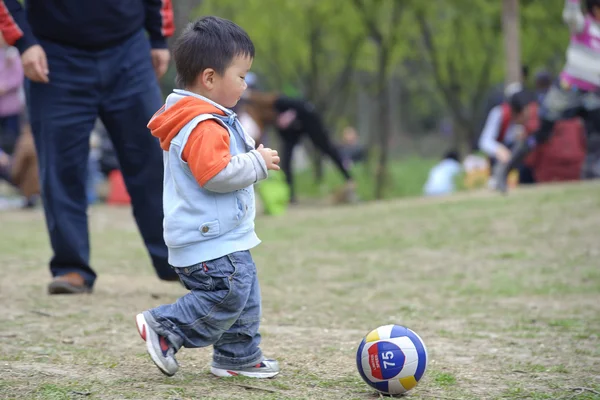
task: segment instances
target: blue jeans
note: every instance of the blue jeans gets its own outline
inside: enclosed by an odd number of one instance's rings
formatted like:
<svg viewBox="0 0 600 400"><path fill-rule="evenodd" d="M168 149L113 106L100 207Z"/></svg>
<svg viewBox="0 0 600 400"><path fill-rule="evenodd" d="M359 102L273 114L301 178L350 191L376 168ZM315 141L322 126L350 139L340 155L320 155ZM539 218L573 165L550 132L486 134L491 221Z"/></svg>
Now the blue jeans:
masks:
<svg viewBox="0 0 600 400"><path fill-rule="evenodd" d="M263 358L259 345L261 337L258 332L261 315L261 296L256 267L249 251L233 253L220 258L184 268L175 268L182 282L191 291L173 303L157 307L144 313L150 327L163 336L177 349L182 347L195 348L213 345L213 366L230 369L250 367L261 362Z"/></svg>
<svg viewBox="0 0 600 400"><path fill-rule="evenodd" d="M153 137L146 126L151 117L162 105L162 96L152 65L149 42L142 30L115 46L101 50L84 50L40 39L40 43L46 52L50 75L50 83L29 82L28 91L29 115L39 161L40 183L47 226L53 251L50 268L53 277L73 272L79 273L91 287L97 275L90 265L90 252L88 229L86 183L88 175L89 138L97 118L102 120L112 140L131 199L134 216L157 274L162 279L177 279L177 275L168 264L168 251L163 239L162 216L163 169L162 152L157 139Z"/></svg>

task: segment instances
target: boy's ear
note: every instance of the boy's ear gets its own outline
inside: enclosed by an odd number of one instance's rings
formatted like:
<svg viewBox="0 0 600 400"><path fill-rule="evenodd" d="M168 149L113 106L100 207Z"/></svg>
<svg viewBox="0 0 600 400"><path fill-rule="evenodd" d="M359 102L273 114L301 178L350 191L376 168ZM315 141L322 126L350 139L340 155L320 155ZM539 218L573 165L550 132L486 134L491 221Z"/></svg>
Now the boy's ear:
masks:
<svg viewBox="0 0 600 400"><path fill-rule="evenodd" d="M209 89L213 88L214 80L216 75L216 71L215 70L211 68L207 68L202 72L201 77L200 76L202 85Z"/></svg>

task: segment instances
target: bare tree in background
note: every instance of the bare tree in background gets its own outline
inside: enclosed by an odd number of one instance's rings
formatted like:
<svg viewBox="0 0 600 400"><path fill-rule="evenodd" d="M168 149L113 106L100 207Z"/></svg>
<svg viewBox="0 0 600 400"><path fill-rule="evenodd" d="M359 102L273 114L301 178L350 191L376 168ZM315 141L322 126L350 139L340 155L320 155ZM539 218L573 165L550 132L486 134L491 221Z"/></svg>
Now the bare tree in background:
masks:
<svg viewBox="0 0 600 400"><path fill-rule="evenodd" d="M203 0L173 0L172 2L173 6L175 27L175 34L173 35L173 39L179 36L182 31L190 21L190 17L194 8L201 6Z"/></svg>
<svg viewBox="0 0 600 400"><path fill-rule="evenodd" d="M522 82L522 76L520 54L520 37L519 33L520 29L519 12L519 0L503 0L502 18L505 50L506 74L506 83L517 82Z"/></svg>
<svg viewBox="0 0 600 400"><path fill-rule="evenodd" d="M382 5L381 0L377 0L372 4L368 4L363 0L354 0L354 5L361 14L366 29L370 37L376 44L378 51L378 55L376 79L377 103L379 111L379 159L377 165L375 191L375 199L383 198L387 174L387 168L389 153L389 143L391 128L390 108L388 90L388 76L392 65L394 49L397 43L399 31L399 23L405 4L400 0L393 1L388 18L389 23L387 33L381 25L386 23L381 21L377 11Z"/></svg>

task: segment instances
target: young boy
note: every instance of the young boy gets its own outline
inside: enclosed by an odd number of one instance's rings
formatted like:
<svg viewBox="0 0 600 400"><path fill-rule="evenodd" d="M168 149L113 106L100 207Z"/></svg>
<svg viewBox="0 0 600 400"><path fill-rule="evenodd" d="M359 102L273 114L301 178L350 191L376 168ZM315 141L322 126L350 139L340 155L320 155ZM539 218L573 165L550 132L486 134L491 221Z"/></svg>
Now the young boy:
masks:
<svg viewBox="0 0 600 400"><path fill-rule="evenodd" d="M567 53L567 62L560 76L559 83L551 88L545 97L540 112L541 124L539 129L525 140L521 141L513 153L511 159L497 170L496 176L498 184L497 189L502 192L507 191L506 179L509 172L522 161L533 148L547 141L550 136L557 121L580 116L585 120L588 131L588 137L600 134L600 0L586 0L587 15L582 14L580 0L565 0L563 19L568 26L572 34Z"/></svg>
<svg viewBox="0 0 600 400"><path fill-rule="evenodd" d="M253 184L267 177L267 170L279 170L279 158L276 151L262 146L255 150L253 141L246 133L230 108L234 107L246 89L245 76L251 67L255 50L252 42L244 30L230 21L215 17L205 17L189 25L174 44L174 55L178 84L183 90L176 90L167 97L165 105L157 112L148 125L153 135L159 138L164 154L164 237L169 250L169 262L175 269L189 292L174 303L160 306L137 315L136 322L139 333L146 342L148 352L160 371L171 377L179 368L174 354L182 347L194 348L214 345L211 373L221 377L240 375L259 378L270 378L280 373L277 361L265 359L259 347L260 339L261 298L256 268L249 250L261 243L254 231L255 207Z"/></svg>

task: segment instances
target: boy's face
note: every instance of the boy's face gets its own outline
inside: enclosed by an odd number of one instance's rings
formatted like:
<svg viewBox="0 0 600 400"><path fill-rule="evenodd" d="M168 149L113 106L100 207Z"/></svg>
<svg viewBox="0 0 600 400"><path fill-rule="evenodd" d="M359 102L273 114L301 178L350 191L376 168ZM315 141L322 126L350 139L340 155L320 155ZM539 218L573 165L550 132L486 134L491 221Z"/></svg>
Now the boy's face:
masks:
<svg viewBox="0 0 600 400"><path fill-rule="evenodd" d="M224 107L231 108L237 104L247 87L245 80L246 75L250 69L253 61L251 57L236 56L224 72L223 75L215 74L212 84L211 99Z"/></svg>

